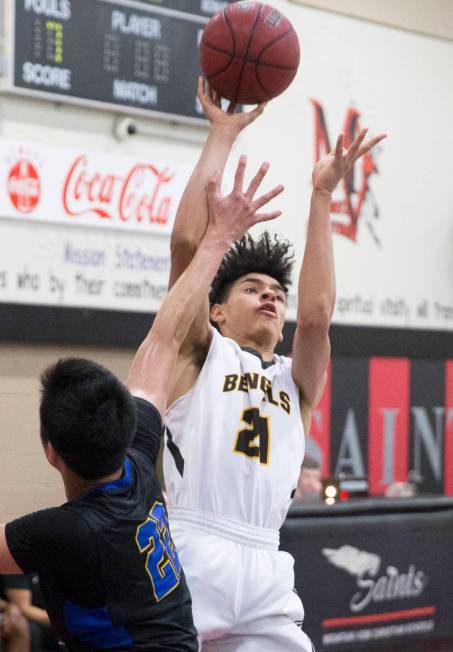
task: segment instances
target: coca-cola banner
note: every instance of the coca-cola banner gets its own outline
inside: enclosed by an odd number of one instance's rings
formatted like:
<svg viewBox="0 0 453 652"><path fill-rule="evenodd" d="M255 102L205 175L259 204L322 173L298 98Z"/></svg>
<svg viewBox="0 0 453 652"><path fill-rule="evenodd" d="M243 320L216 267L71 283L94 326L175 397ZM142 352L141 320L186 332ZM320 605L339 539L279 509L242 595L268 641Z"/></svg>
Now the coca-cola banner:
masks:
<svg viewBox="0 0 453 652"><path fill-rule="evenodd" d="M415 499L411 501L365 500L332 506L306 507L297 506L291 509L281 532L281 548L295 557L295 586L303 601L305 610L304 629L312 640L317 651L367 651L409 649L408 644L417 642L421 646L414 649L432 652L439 649L433 641L453 640L453 621L451 617L451 588L453 581L453 567L451 563L451 539L453 528L453 501L446 499Z"/></svg>
<svg viewBox="0 0 453 652"><path fill-rule="evenodd" d="M103 152L54 147L35 143L27 143L0 138L0 216L23 221L48 222L78 226L130 230L141 232L170 234L178 202L191 170L170 161L156 161L152 155L134 157L110 151Z"/></svg>

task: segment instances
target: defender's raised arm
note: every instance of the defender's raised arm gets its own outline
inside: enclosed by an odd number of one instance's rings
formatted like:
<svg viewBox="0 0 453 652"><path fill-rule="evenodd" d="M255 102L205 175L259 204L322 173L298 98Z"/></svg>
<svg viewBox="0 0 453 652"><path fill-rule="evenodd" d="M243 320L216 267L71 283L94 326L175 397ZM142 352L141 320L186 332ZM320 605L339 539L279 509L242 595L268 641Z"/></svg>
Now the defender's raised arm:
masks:
<svg viewBox="0 0 453 652"><path fill-rule="evenodd" d="M166 405L170 380L180 348L192 323L202 308L207 296L211 282L227 249L250 228L257 223L274 219L280 215L280 211L265 213L257 212L282 191L284 186L278 186L261 197L254 199L254 195L259 186L264 174L259 171L247 192L243 190L243 182L247 158L241 157L236 172L234 188L230 195L223 197L220 191L221 171L216 171L203 191L206 197L208 209L208 221L205 234L189 266L172 288L158 312L150 332L138 350L129 373L128 385L132 393L148 400L163 414ZM158 374L154 373L155 368L159 370Z"/></svg>

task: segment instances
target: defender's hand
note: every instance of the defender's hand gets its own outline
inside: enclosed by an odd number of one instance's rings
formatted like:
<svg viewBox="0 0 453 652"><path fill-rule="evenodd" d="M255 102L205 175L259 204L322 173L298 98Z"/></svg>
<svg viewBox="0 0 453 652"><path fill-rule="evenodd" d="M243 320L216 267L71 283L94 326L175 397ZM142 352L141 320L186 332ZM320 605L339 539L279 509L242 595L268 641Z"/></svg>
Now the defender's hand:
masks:
<svg viewBox="0 0 453 652"><path fill-rule="evenodd" d="M314 190L322 191L332 193L341 179L351 170L355 162L386 137L386 134L381 134L363 143L368 130L364 128L348 149L343 148L344 133L338 137L335 150L333 150L319 161L315 166L312 177Z"/></svg>
<svg viewBox="0 0 453 652"><path fill-rule="evenodd" d="M254 198L269 168L269 163L263 163L245 193L243 189L244 177L247 159L245 155L240 157L235 176L234 188L230 195L223 197L220 191L221 173L216 171L207 186L207 194L209 213L209 222L208 229L224 241L233 242L238 239L255 224L277 218L282 214L279 210L263 213L257 212L283 191L284 187L280 185L254 200Z"/></svg>
<svg viewBox="0 0 453 652"><path fill-rule="evenodd" d="M236 112L238 106L231 103L225 112L221 107L221 97L210 87L209 82L201 77L198 78L198 95L204 114L213 126L222 126L230 129L237 134L250 124L263 113L266 103L261 104L251 111L247 112Z"/></svg>

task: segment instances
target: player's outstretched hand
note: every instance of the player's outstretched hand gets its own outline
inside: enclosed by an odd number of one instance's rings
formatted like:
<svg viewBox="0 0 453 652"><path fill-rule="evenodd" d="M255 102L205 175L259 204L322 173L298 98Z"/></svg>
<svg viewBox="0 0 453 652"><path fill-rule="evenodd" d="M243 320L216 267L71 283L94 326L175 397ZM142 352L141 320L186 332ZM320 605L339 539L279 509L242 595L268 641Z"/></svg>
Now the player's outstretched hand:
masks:
<svg viewBox="0 0 453 652"><path fill-rule="evenodd" d="M284 190L283 185L278 185L270 191L255 199L256 194L269 168L269 163L263 163L245 191L243 189L244 177L247 161L246 156L241 156L236 171L233 191L227 196L223 196L220 190L221 174L217 171L209 181L207 187L207 196L209 212L209 220L208 229L215 232L218 237L231 243L238 239L255 224L277 218L282 214L280 210L269 212L259 213L258 211Z"/></svg>
<svg viewBox="0 0 453 652"><path fill-rule="evenodd" d="M368 130L364 128L347 150L343 147L344 133L338 137L335 149L320 160L315 166L312 177L314 190L320 190L332 193L341 179L350 172L355 162L386 137L386 134L381 134L365 142L364 140Z"/></svg>
<svg viewBox="0 0 453 652"><path fill-rule="evenodd" d="M208 81L199 76L198 83L198 97L206 117L210 121L212 125L219 125L227 127L237 133L241 131L263 113L266 103L262 103L252 110L247 112L237 112L237 105L231 103L226 111L221 108L221 98L211 87Z"/></svg>

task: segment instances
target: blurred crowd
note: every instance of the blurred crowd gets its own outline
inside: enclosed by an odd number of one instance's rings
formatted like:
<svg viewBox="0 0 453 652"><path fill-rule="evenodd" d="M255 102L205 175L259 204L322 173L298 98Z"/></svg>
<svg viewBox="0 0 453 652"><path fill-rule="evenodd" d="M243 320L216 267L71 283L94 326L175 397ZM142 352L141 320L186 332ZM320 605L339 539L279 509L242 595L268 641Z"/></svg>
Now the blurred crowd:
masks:
<svg viewBox="0 0 453 652"><path fill-rule="evenodd" d="M41 652L61 650L50 626L48 615L44 608L44 603L37 575L2 575L0 579L0 651L5 652Z"/></svg>

